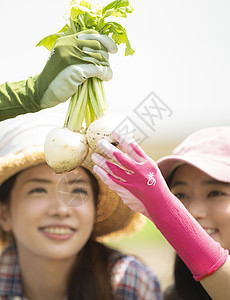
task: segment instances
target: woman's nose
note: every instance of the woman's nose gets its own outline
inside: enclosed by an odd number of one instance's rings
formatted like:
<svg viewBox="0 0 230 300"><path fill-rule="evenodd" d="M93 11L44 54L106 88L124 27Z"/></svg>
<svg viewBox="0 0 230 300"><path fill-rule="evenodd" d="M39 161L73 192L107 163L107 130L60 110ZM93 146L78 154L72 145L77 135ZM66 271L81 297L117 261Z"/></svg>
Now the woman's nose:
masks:
<svg viewBox="0 0 230 300"><path fill-rule="evenodd" d="M58 193L54 194L56 195L53 195L52 199L50 199L50 201L47 212L50 216L52 216L67 217L71 215L71 208L64 204L60 199L58 195Z"/></svg>
<svg viewBox="0 0 230 300"><path fill-rule="evenodd" d="M206 217L207 215L207 207L205 203L206 202L201 199L200 198L198 199L192 200L187 207L188 210L195 219L198 220Z"/></svg>

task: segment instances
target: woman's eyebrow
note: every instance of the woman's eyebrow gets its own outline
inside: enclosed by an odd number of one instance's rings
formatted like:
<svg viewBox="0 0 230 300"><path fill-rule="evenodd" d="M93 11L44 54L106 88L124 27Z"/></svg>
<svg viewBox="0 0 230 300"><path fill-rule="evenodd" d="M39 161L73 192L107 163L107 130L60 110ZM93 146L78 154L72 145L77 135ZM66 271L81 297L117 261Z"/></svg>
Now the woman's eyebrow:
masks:
<svg viewBox="0 0 230 300"><path fill-rule="evenodd" d="M81 183L89 183L89 181L84 179L78 178L80 179L77 179L67 180L66 183L71 184L75 184L78 183L76 184Z"/></svg>
<svg viewBox="0 0 230 300"><path fill-rule="evenodd" d="M210 179L212 180L206 180L201 183L204 185L217 185L230 186L230 183L226 182L225 182L214 180Z"/></svg>
<svg viewBox="0 0 230 300"><path fill-rule="evenodd" d="M32 178L28 180L27 179L26 183L33 182L47 183L51 183L53 182L49 179L41 178Z"/></svg>
<svg viewBox="0 0 230 300"><path fill-rule="evenodd" d="M170 186L170 188L172 188L178 186L182 186L180 185L184 186L188 186L188 182L187 184L186 182L177 180L178 181L174 181Z"/></svg>
<svg viewBox="0 0 230 300"><path fill-rule="evenodd" d="M35 182L42 183L46 183L50 184L54 182L53 181L49 179L41 178L32 178L28 180L27 179L26 183ZM81 178L77 178L79 179L66 180L66 182L64 183L69 184L73 184L86 183L90 183L86 180Z"/></svg>

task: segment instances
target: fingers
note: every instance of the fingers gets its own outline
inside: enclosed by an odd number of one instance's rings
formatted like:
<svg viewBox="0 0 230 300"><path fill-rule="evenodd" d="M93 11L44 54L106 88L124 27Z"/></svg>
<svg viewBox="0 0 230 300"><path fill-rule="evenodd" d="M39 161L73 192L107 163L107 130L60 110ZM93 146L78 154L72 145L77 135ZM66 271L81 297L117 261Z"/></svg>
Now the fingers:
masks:
<svg viewBox="0 0 230 300"><path fill-rule="evenodd" d="M66 67L58 74L49 86L49 93L45 93L42 98L41 103L41 107L44 108L55 106L61 102L64 102L72 96L77 90L78 86L84 82L87 78L96 77L104 81L109 81L112 77L112 70L107 67L99 66L92 64L83 64L75 65L77 64Z"/></svg>
<svg viewBox="0 0 230 300"><path fill-rule="evenodd" d="M109 65L109 61L103 57L102 56L99 52L98 54L99 51L94 52L96 53L91 52L88 56L84 56L83 54L82 59L85 61L95 63L95 64L107 67L111 67Z"/></svg>
<svg viewBox="0 0 230 300"><path fill-rule="evenodd" d="M112 79L113 75L112 69L109 67L104 67L95 65L95 76L89 76L92 77L96 77L102 80L103 81L108 81Z"/></svg>
<svg viewBox="0 0 230 300"><path fill-rule="evenodd" d="M118 191L118 187L121 186L125 187L126 182L120 180L116 178L111 175L106 171L104 169L97 165L96 164L93 168L94 171L101 179L111 190Z"/></svg>
<svg viewBox="0 0 230 300"><path fill-rule="evenodd" d="M141 148L135 141L133 138L131 141L129 141L124 137L117 132L118 131L113 131L112 135L119 143L122 147L129 155L129 156L137 162L141 162L140 163L146 160L147 159L147 155L145 153Z"/></svg>
<svg viewBox="0 0 230 300"><path fill-rule="evenodd" d="M108 167L107 163L109 160L101 155L97 153L93 153L91 157L92 161L99 166L105 170L109 173L111 174L110 168Z"/></svg>
<svg viewBox="0 0 230 300"><path fill-rule="evenodd" d="M149 217L149 215L143 203L132 194L126 187L126 183L124 182L119 181L110 175L103 169L96 165L93 168L94 171L109 188L117 193L123 201L125 205L126 205L131 209L135 211L143 214L148 217Z"/></svg>
<svg viewBox="0 0 230 300"><path fill-rule="evenodd" d="M118 149L113 145L106 140L105 139L101 139L101 141L100 139L97 145L98 148L104 152L107 156L113 160L118 162L115 156L114 155L115 152L119 150L120 149Z"/></svg>
<svg viewBox="0 0 230 300"><path fill-rule="evenodd" d="M110 186L109 184L112 180L108 175L108 174L104 169L97 165L96 164L93 168L94 172L100 177L103 182L109 186Z"/></svg>
<svg viewBox="0 0 230 300"><path fill-rule="evenodd" d="M76 65L72 67L76 70L76 76L82 75L82 83L86 78L96 77L104 81L108 81L112 79L113 74L111 68L109 67L100 66L92 64L82 64L80 65Z"/></svg>
<svg viewBox="0 0 230 300"><path fill-rule="evenodd" d="M97 153L93 153L92 157L91 157L94 163L102 168L106 171L111 175L119 180L123 181L127 181L128 177L128 175L126 171L122 168L116 164L107 159L101 155Z"/></svg>
<svg viewBox="0 0 230 300"><path fill-rule="evenodd" d="M134 154L133 152L132 143L135 143L135 140L133 139L130 141L129 141L124 137L120 136L116 130L114 131L113 131L112 135L118 142L120 146L121 144L121 146L133 159L138 161L138 157L134 157L133 154Z"/></svg>
<svg viewBox="0 0 230 300"><path fill-rule="evenodd" d="M143 150L139 145L135 144L132 143L131 146L134 151L135 152L131 152L136 154L140 157L138 158L141 158L145 160L147 159L147 156Z"/></svg>
<svg viewBox="0 0 230 300"><path fill-rule="evenodd" d="M100 65L109 66L109 54L106 48L103 47L98 41L94 40L81 40L81 42L80 44L78 39L78 46L82 51L82 59L86 60L87 61L93 62Z"/></svg>
<svg viewBox="0 0 230 300"><path fill-rule="evenodd" d="M113 54L117 52L118 50L117 46L113 40L109 37L107 35L103 35L95 33L81 33L79 34L78 35L78 39L85 40L95 40L99 42L106 48L109 53Z"/></svg>
<svg viewBox="0 0 230 300"><path fill-rule="evenodd" d="M129 171L134 172L135 170L135 162L130 159L127 155L114 146L106 140L105 139L101 139L98 143L98 148L100 149L113 160L119 163L120 164Z"/></svg>
<svg viewBox="0 0 230 300"><path fill-rule="evenodd" d="M99 53L103 56L104 60L108 62L109 58L109 55L107 51L101 50L95 50L89 47L83 47L82 49L84 52L89 54L94 53Z"/></svg>

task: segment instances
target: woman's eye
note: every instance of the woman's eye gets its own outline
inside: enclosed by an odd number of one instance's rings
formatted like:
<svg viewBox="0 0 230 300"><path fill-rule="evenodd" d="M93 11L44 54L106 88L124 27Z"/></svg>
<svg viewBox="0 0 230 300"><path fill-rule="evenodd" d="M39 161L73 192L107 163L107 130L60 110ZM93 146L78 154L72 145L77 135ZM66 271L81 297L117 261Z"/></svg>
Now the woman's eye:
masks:
<svg viewBox="0 0 230 300"><path fill-rule="evenodd" d="M82 188L75 188L72 192L72 193L77 194L81 194L88 195L88 191L86 189Z"/></svg>
<svg viewBox="0 0 230 300"><path fill-rule="evenodd" d="M224 192L218 191L213 191L209 193L208 197L216 197L226 195Z"/></svg>
<svg viewBox="0 0 230 300"><path fill-rule="evenodd" d="M35 188L31 190L30 189L29 194L35 194L46 193L46 190L43 188Z"/></svg>
<svg viewBox="0 0 230 300"><path fill-rule="evenodd" d="M186 199L186 194L182 193L175 193L174 195L180 200L182 201Z"/></svg>

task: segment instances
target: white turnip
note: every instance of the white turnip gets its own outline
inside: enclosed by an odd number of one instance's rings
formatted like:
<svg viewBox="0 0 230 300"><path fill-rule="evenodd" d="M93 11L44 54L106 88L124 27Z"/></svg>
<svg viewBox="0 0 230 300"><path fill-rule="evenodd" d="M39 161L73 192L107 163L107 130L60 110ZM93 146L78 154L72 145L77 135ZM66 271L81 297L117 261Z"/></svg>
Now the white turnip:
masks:
<svg viewBox="0 0 230 300"><path fill-rule="evenodd" d="M72 131L65 127L59 127L61 128L56 128L50 131L47 136L45 140L44 149L46 161L49 166L53 168L56 173L62 173L70 171L74 169L78 166L80 166L87 156L89 149L85 135L81 134L82 133Z"/></svg>
<svg viewBox="0 0 230 300"><path fill-rule="evenodd" d="M87 92L87 81L78 87L78 90L71 98L66 117L64 126L60 128L56 128L50 131L47 136L45 140L44 149L45 156L47 164L57 173L61 173L68 172L80 166L87 156L88 154L89 148L85 134L82 131L82 124L84 120L87 104L87 100L86 96Z"/></svg>
<svg viewBox="0 0 230 300"><path fill-rule="evenodd" d="M124 120L124 116L120 114L116 113L110 113L97 119L89 125L89 126L87 130L87 140L90 147L94 152L102 153L102 151L98 149L97 144L100 139L105 139L107 140L114 145L117 146L118 144L117 139L116 141L112 135L113 130L118 130Z"/></svg>

